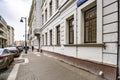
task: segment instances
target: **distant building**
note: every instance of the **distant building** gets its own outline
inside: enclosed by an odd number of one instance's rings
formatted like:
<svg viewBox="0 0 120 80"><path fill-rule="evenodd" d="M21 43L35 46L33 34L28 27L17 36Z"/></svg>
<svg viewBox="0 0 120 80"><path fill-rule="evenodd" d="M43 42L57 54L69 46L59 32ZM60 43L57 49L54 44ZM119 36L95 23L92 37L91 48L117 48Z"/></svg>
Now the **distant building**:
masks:
<svg viewBox="0 0 120 80"><path fill-rule="evenodd" d="M26 42L22 41L15 41L15 46L24 46L24 43Z"/></svg>
<svg viewBox="0 0 120 80"><path fill-rule="evenodd" d="M8 30L7 39L8 37L7 41L7 45L10 46L14 46L14 28L8 25L7 28L8 26Z"/></svg>
<svg viewBox="0 0 120 80"><path fill-rule="evenodd" d="M7 26L8 31L7 32L7 46L10 46L10 26Z"/></svg>
<svg viewBox="0 0 120 80"><path fill-rule="evenodd" d="M117 80L119 75L120 75L120 14L120 10L119 3L120 5L120 0L33 0L33 5L32 3L29 19L30 33L29 31L30 38L30 42L38 42L40 38L40 46L39 48L39 43L38 44L38 48L42 50L43 53L51 55L56 57L57 58L75 66L81 68L97 75L100 75L100 73L103 73L103 77L108 80Z"/></svg>
<svg viewBox="0 0 120 80"><path fill-rule="evenodd" d="M0 16L0 47L2 47L13 46L14 44L14 28L8 25L7 25L6 21L1 17L3 16Z"/></svg>
<svg viewBox="0 0 120 80"><path fill-rule="evenodd" d="M37 49L39 49L40 45L40 34L39 30L38 30L41 25L41 11L38 9L42 9L40 8L41 6L40 7L41 3L40 1L42 0L33 0L30 13L29 16L28 22L29 28L28 35L29 33L29 43L28 41L29 46L33 46ZM37 6L37 7L36 8L36 6ZM38 8L38 6L39 6L39 7ZM39 40L39 41L38 42L38 40Z"/></svg>

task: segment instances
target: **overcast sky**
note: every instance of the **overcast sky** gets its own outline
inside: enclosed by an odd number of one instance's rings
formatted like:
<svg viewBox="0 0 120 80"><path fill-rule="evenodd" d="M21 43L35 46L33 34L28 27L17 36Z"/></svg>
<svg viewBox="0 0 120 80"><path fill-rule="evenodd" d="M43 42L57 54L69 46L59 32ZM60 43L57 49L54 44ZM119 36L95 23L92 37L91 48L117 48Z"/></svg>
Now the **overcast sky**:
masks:
<svg viewBox="0 0 120 80"><path fill-rule="evenodd" d="M25 23L21 23L20 21L21 17L27 17L28 18L29 17L29 13L32 2L32 0L0 0L0 15L4 18L8 25L12 26L15 30L14 32L15 34L15 41L18 40L16 41L20 40L24 40L23 34L24 36L25 33Z"/></svg>

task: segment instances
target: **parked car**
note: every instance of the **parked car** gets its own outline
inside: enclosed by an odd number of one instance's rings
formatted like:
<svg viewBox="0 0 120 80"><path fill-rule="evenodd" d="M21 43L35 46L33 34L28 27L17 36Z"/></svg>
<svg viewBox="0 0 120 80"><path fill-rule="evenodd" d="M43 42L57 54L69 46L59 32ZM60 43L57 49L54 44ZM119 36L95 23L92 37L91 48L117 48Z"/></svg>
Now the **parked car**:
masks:
<svg viewBox="0 0 120 80"><path fill-rule="evenodd" d="M9 64L10 65L13 60L14 62L14 58L13 54L10 53L9 50L5 49L1 49L0 47L0 69L7 68L9 68Z"/></svg>
<svg viewBox="0 0 120 80"><path fill-rule="evenodd" d="M17 46L17 47L20 53L21 52L23 51L23 47L21 46Z"/></svg>
<svg viewBox="0 0 120 80"><path fill-rule="evenodd" d="M20 55L19 49L16 47L7 47L4 49L8 49L12 54L13 52L14 57L19 57Z"/></svg>

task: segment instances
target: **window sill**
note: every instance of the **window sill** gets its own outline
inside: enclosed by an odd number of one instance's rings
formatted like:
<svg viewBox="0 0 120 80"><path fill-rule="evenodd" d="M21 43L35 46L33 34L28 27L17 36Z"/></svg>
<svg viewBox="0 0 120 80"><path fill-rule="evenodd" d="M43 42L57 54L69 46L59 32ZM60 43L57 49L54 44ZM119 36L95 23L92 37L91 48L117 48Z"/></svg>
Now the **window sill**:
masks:
<svg viewBox="0 0 120 80"><path fill-rule="evenodd" d="M104 44L94 44L90 43L92 44L66 44L63 46L71 46L84 47L104 47Z"/></svg>

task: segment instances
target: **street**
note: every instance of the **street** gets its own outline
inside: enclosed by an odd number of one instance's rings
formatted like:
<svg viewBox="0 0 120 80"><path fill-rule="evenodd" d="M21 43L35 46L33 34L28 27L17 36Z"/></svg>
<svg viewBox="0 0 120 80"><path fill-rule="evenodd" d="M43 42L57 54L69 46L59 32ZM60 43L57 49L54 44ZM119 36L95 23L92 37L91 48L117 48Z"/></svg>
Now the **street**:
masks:
<svg viewBox="0 0 120 80"><path fill-rule="evenodd" d="M29 53L27 54L22 53L22 55L18 58L16 58L8 70L2 71L0 76L0 80L104 80L102 79L98 76L92 74L86 71L82 70L70 65L58 60L54 58L49 55L44 55L40 53L36 52L31 52L31 50L27 52Z"/></svg>
<svg viewBox="0 0 120 80"><path fill-rule="evenodd" d="M0 0L0 80L120 80L120 14L120 0Z"/></svg>
<svg viewBox="0 0 120 80"><path fill-rule="evenodd" d="M7 79L13 68L15 64L15 62L13 62L10 66L8 70L4 69L2 70L0 70L0 80L7 80Z"/></svg>

